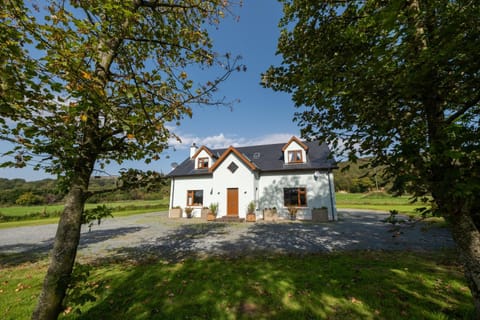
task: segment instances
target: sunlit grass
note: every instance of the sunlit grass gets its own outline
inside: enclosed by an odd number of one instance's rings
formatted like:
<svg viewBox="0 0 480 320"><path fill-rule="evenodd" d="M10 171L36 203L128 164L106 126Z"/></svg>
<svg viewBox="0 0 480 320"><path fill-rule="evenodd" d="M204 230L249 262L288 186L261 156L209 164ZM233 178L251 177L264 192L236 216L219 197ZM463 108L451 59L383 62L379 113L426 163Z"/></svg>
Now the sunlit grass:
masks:
<svg viewBox="0 0 480 320"><path fill-rule="evenodd" d="M397 210L399 213L416 216L420 216L419 212L415 209L425 207L425 205L421 203L411 203L411 197L406 195L404 196L395 197L386 193L380 192L374 192L366 194L356 193L336 193L336 204L338 209L346 208L370 210L374 210L388 212L391 210Z"/></svg>
<svg viewBox="0 0 480 320"><path fill-rule="evenodd" d="M63 204L55 204L53 205L29 206L18 206L0 207L0 213L9 216L21 216L30 214L35 213L44 213L50 214L57 213L62 211L64 206ZM142 206L142 207L151 206L168 206L168 199L163 199L159 200L138 200L124 201L104 203L95 204L87 203L84 208L88 209L95 208L96 206L104 204L108 207L116 209L128 207L132 208Z"/></svg>
<svg viewBox="0 0 480 320"><path fill-rule="evenodd" d="M453 263L454 255L450 252L419 254L403 252L362 252L297 256L285 255L187 260L176 263L152 260L147 263L127 263L119 261L93 267L92 275L83 286L86 293L94 293L97 297L96 301L81 306L70 304L60 319L279 319L467 319L474 314L470 293L463 279L461 268ZM27 319L32 312L46 267L44 261L12 267L5 267L0 276L0 311L5 319Z"/></svg>
<svg viewBox="0 0 480 320"><path fill-rule="evenodd" d="M0 221L0 229L27 226L39 225L57 223L59 219L58 215L63 211L63 205L52 205L50 206L25 206L3 207L0 208L0 213L5 215L16 216L28 215L28 214L44 212L48 213L51 216L45 217L33 217L16 221ZM148 213L158 211L164 211L168 210L168 199L164 199L160 200L144 201L142 200L128 201L105 203L106 206L113 208L113 216L116 217L128 216L136 214ZM90 209L103 204L86 204L86 209Z"/></svg>

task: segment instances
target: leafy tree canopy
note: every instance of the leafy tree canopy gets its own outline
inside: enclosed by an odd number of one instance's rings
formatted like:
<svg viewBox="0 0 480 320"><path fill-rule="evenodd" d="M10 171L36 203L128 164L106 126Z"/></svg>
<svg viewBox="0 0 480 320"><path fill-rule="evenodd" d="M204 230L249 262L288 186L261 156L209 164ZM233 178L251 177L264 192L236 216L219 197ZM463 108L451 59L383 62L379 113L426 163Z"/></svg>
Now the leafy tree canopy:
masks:
<svg viewBox="0 0 480 320"><path fill-rule="evenodd" d="M302 110L295 115L305 137L325 139L340 152L345 150L353 161L360 156L376 156L371 165L387 165L388 173L396 178L394 187L400 192L407 190L419 196L434 192L456 189L462 199L468 196L472 202L480 190L480 155L479 148L480 54L478 50L480 13L480 6L473 1L419 1L420 7L416 1L320 1L297 0L284 2L285 15L280 24L282 30L277 51L284 59L280 66L270 68L263 76L264 84L276 90L291 92L295 104ZM450 169L435 175L439 163Z"/></svg>
<svg viewBox="0 0 480 320"><path fill-rule="evenodd" d="M74 166L81 158L94 156L96 165L102 167L112 161L121 162L127 159L143 159L147 162L160 157L160 153L168 146L169 139L177 137L171 129L185 116L192 117L192 104L223 104L224 100L214 100L214 94L219 83L227 78L234 69L239 67L236 60L214 53L206 27L207 23L217 24L228 10L226 1L78 1L33 1L26 6L20 1L2 1L0 32L0 115L0 138L14 143L14 149L5 154L14 156L13 160L6 162L4 166L25 166L34 154L40 156L42 161L36 163L35 168L43 168L48 172L68 179ZM193 64L202 68L216 68L220 75L203 83L196 82L189 73Z"/></svg>
<svg viewBox="0 0 480 320"><path fill-rule="evenodd" d="M373 156L372 166L385 165L387 175L394 178L393 188L400 193L406 191L423 200L432 195L434 212L443 215L451 223L453 236L461 251L462 259L466 266L466 274L476 303L477 317L480 317L480 234L480 139L480 50L480 6L477 1L465 0L379 0L353 1L281 0L284 5L284 16L280 23L281 33L278 43L278 52L283 58L282 64L267 69L262 79L265 86L282 91L290 92L297 107L301 109L295 116L306 138L326 139L338 152L345 151L351 161L360 156Z"/></svg>

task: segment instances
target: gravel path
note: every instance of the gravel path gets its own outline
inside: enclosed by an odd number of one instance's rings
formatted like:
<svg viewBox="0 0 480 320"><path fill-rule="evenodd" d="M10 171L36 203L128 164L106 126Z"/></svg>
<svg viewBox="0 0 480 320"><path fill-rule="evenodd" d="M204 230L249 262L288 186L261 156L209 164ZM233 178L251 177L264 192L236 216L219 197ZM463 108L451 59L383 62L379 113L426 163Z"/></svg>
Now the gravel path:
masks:
<svg viewBox="0 0 480 320"><path fill-rule="evenodd" d="M394 231L392 225L382 222L389 214L352 210L340 210L338 222L315 223L295 221L287 222L266 223L262 221L255 223L207 223L198 219L168 219L166 211L105 220L101 225L83 229L78 254L79 260L90 260L114 258L141 259L148 257L158 257L168 260L176 261L191 256L216 255L241 255L253 253L281 252L286 253L299 253L326 252L348 250L400 250L427 251L454 247L454 243L448 230L423 223L411 224L402 224ZM27 261L46 255L51 250L57 225L44 225L42 226L13 228L0 230L0 265L21 259Z"/></svg>

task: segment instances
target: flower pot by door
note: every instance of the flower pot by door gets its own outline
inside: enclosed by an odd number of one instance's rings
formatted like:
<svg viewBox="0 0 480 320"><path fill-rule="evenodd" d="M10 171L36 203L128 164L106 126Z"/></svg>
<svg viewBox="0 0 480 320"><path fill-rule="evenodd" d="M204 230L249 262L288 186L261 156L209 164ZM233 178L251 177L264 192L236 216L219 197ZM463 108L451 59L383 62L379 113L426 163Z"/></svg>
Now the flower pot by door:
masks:
<svg viewBox="0 0 480 320"><path fill-rule="evenodd" d="M246 217L246 221L249 222L254 222L256 221L256 217L255 213L248 213Z"/></svg>

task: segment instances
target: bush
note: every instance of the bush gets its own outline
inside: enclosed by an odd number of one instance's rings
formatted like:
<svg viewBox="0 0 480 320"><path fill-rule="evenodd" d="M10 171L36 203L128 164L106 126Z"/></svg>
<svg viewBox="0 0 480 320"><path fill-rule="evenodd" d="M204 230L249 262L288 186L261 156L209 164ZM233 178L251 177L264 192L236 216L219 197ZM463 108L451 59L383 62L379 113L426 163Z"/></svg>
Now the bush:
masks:
<svg viewBox="0 0 480 320"><path fill-rule="evenodd" d="M40 196L36 195L31 192L26 192L19 196L15 202L18 205L34 205L43 204L44 202L44 198Z"/></svg>

